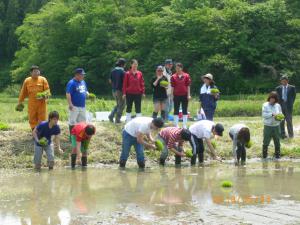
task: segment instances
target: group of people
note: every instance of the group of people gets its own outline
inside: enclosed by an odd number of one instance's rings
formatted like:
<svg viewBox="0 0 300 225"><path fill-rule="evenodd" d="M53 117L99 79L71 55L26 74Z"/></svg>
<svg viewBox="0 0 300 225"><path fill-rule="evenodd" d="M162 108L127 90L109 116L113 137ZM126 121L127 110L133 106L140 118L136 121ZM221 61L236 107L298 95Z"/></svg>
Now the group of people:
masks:
<svg viewBox="0 0 300 225"><path fill-rule="evenodd" d="M172 71L173 65L172 59L166 59L164 66L160 65L156 67L155 74L151 81L151 85L153 96L154 109L152 115L153 118L157 118L159 113L161 118L165 121L168 121L170 113L173 111L174 126L178 127L179 119L182 119L183 123L183 128L187 128L188 114L188 104L191 97L190 89L191 83L191 79L188 73L184 72L183 68L183 64L179 62L175 64L175 72ZM132 108L134 103L135 109L136 117L142 116L141 109L142 99L145 95L145 84L142 72L138 70L138 61L134 59L131 62L129 71L125 71L126 61L124 58L120 58L116 63L116 67L112 70L110 79L109 80L112 86L112 92L117 104L112 110L109 116L110 122L120 123L122 114L126 105L126 122L129 122L132 118ZM219 98L219 93L212 94L210 90L216 87L213 79L213 75L207 74L203 76L202 75L203 85L200 89L200 97L199 99L201 104L200 109L205 115L207 119L212 120L216 107L216 103ZM182 118L180 118L180 109L182 112Z"/></svg>
<svg viewBox="0 0 300 225"><path fill-rule="evenodd" d="M157 148L155 141L159 139L163 146L159 160L159 165L164 165L170 151L175 154L175 165L181 164L181 157L187 155L183 149L184 142L189 142L192 149L191 165L195 165L198 157L199 164L204 162L204 141L207 146L212 159L220 160L211 141L214 136L223 136L224 128L220 123L214 124L213 119L220 93L210 92L216 88L213 75L207 74L201 77L204 84L200 87L199 97L200 103L199 113L201 117L188 128L187 123L188 117L188 103L191 98L190 90L191 80L190 75L184 72L182 63L176 63L174 74L172 71L173 63L171 59L167 59L164 66L157 66L155 75L151 81L151 86L153 90L153 98L154 108L152 117L142 117L141 112L141 106L142 98L145 94L145 83L142 73L138 69L138 60L132 60L129 71L125 71L126 59L120 58L111 73L110 81L116 104L108 117L111 122L120 123L123 112L126 105L126 123L122 133L123 141L119 164L121 168L125 167L131 147L134 146L136 152L138 167L145 168L144 146L151 149ZM39 98L37 93L46 92L50 93L50 89L46 78L40 75L39 67L33 65L30 70L30 77L25 79L20 93L18 106L22 105L26 97L28 97L28 116L33 135L35 152L34 157L35 168L40 170L43 151L46 151L49 169L54 167L54 141L58 151L62 151L60 145L59 135L61 131L58 124L59 113L55 111L50 112L46 121L48 95ZM75 169L76 161L81 152L81 163L83 167L87 167L87 152L90 140L96 131L95 126L86 122L86 113L85 106L89 93L84 79L85 75L84 69L78 67L74 73L74 77L67 83L66 94L69 112L69 124L70 140L72 144L71 159L71 167ZM296 94L295 87L289 84L287 75L280 78L281 84L275 91L270 93L262 108L262 116L264 120L263 149L263 158L267 158L270 141L274 139L275 151L275 158L280 158L280 138L286 138L285 129L285 120L287 124L289 137L293 138L292 112ZM245 124L236 124L229 129L229 135L233 143L232 153L236 165L246 163L246 147L250 145L250 130ZM174 126L168 127L164 126L172 110L174 110ZM183 128L179 128L179 113L181 107L182 113ZM285 117L283 121L278 121L276 116L283 113ZM133 103L135 107L136 119L131 115ZM154 131L158 132L157 138L150 135ZM41 142L42 137L47 139L47 144Z"/></svg>
<svg viewBox="0 0 300 225"><path fill-rule="evenodd" d="M49 169L53 169L54 163L54 141L58 152L63 152L60 146L60 141L59 137L61 130L58 124L59 117L59 113L55 111L50 112L47 119L47 100L51 92L46 77L41 76L39 66L32 66L30 70L30 75L23 83L19 98L17 109L23 105L24 100L28 97L28 115L30 127L31 127L34 141L34 160L35 168L39 170L41 167L41 163L43 152L44 150L46 152ZM68 104L69 114L69 123L70 141L72 145L71 158L71 167L75 168L77 156L81 153L81 163L83 167L87 167L87 151L91 137L95 134L96 130L94 125L86 123L86 112L85 107L86 99L89 94L86 84L84 80L85 72L82 68L77 68L74 73L74 77L68 82L66 89L66 96ZM47 93L47 95L43 95L40 97L39 93ZM41 140L46 139L45 142Z"/></svg>

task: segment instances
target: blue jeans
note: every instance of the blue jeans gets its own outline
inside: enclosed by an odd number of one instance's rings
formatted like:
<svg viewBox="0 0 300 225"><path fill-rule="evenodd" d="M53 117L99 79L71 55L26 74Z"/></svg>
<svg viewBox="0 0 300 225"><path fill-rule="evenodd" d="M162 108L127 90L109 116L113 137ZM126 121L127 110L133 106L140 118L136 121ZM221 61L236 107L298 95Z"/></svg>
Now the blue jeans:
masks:
<svg viewBox="0 0 300 225"><path fill-rule="evenodd" d="M122 135L123 141L122 146L122 150L120 158L120 161L124 161L126 162L129 156L129 151L130 153L131 146L134 146L136 153L137 158L137 162L144 162L144 146L141 144L137 142L137 138L132 136L124 130L123 129Z"/></svg>
<svg viewBox="0 0 300 225"><path fill-rule="evenodd" d="M169 95L165 102L165 112L166 112L165 116L165 120L168 121L168 117L169 115L173 110L173 101Z"/></svg>

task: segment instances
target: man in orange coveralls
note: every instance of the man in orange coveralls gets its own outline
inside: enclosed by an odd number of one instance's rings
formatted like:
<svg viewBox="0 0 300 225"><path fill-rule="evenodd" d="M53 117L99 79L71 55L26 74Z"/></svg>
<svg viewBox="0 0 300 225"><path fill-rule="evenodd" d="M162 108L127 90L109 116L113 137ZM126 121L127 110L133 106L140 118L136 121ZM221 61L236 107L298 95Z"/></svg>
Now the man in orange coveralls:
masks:
<svg viewBox="0 0 300 225"><path fill-rule="evenodd" d="M41 122L46 120L47 113L47 109L46 98L44 98L38 99L36 95L37 95L38 92L43 92L49 90L50 93L48 82L45 77L44 77L40 75L40 71L38 66L32 66L30 70L30 72L31 76L25 79L19 96L19 100L18 105L22 104L23 103L25 98L28 97L28 113L29 123L32 130Z"/></svg>

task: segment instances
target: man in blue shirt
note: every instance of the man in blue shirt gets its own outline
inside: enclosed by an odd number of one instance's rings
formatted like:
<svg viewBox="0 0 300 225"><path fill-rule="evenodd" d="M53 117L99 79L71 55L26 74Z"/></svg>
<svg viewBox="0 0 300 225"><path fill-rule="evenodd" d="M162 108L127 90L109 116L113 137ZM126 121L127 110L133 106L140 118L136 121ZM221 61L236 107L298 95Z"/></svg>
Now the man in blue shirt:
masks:
<svg viewBox="0 0 300 225"><path fill-rule="evenodd" d="M71 131L75 124L82 122L86 122L86 112L85 105L86 99L88 96L87 86L85 81L84 80L85 73L84 69L80 68L75 69L75 74L74 78L69 81L67 85L66 91L66 95L69 107L69 129L71 133Z"/></svg>
<svg viewBox="0 0 300 225"><path fill-rule="evenodd" d="M52 136L54 136L54 138L58 151L61 152L59 135L61 131L60 132L60 128L58 124L59 116L58 112L54 111L50 112L48 117L48 121L44 121L42 122L34 128L33 133L32 132L34 139L34 159L35 169L40 170L41 168L41 163L43 152L44 149L46 151L48 164L49 169L53 169L54 163L54 149L52 141Z"/></svg>
<svg viewBox="0 0 300 225"><path fill-rule="evenodd" d="M122 121L120 121L123 111L125 107L125 99L121 96L123 96L122 90L123 86L123 81L125 74L124 68L125 66L126 61L124 58L120 58L116 63L116 67L112 70L110 80L109 80L112 86L112 94L116 101L116 105L112 110L109 116L109 118L110 122L114 122L114 119L116 116L115 123L119 123Z"/></svg>

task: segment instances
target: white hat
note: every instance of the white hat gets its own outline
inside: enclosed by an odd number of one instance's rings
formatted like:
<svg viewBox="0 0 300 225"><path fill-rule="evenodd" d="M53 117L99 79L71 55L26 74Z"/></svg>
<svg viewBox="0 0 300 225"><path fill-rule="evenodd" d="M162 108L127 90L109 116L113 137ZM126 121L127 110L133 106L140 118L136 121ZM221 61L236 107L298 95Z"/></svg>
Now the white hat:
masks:
<svg viewBox="0 0 300 225"><path fill-rule="evenodd" d="M213 80L213 75L209 73L207 74L202 76L202 79L206 78L212 80Z"/></svg>

